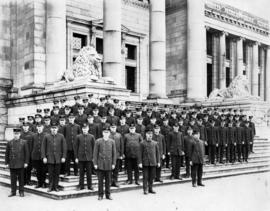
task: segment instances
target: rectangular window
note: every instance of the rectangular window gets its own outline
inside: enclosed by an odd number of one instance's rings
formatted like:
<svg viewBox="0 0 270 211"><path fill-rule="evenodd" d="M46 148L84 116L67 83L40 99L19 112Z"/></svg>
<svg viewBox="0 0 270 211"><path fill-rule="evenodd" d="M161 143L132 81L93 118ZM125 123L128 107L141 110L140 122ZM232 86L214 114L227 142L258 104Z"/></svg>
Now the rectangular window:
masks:
<svg viewBox="0 0 270 211"><path fill-rule="evenodd" d="M212 55L212 48L213 44L212 46L213 39L212 41L213 35L213 34L207 31L207 35L206 33L207 39L207 55L213 56Z"/></svg>
<svg viewBox="0 0 270 211"><path fill-rule="evenodd" d="M136 46L134 45L126 44L127 53L126 58L132 60L136 60Z"/></svg>
<svg viewBox="0 0 270 211"><path fill-rule="evenodd" d="M126 83L127 89L131 90L131 92L135 92L136 91L135 86L136 88L135 84L136 86L135 82L136 84L136 67L134 67L126 66Z"/></svg>
<svg viewBox="0 0 270 211"><path fill-rule="evenodd" d="M226 87L228 87L229 86L231 82L230 73L230 68L226 67Z"/></svg>
<svg viewBox="0 0 270 211"><path fill-rule="evenodd" d="M247 48L247 44L243 42L243 63L246 64L246 59L247 55L246 54Z"/></svg>
<svg viewBox="0 0 270 211"><path fill-rule="evenodd" d="M226 42L225 40L226 44L226 59L229 60L230 60L230 38L228 37L226 37Z"/></svg>
<svg viewBox="0 0 270 211"><path fill-rule="evenodd" d="M87 45L87 35L85 35L77 33L73 33L72 46L73 49L75 50L79 50L85 46Z"/></svg>
<svg viewBox="0 0 270 211"><path fill-rule="evenodd" d="M261 67L261 55L262 51L261 53L261 49L262 48L258 47L258 66Z"/></svg>
<svg viewBox="0 0 270 211"><path fill-rule="evenodd" d="M103 39L101 38L96 38L96 47L97 53L102 54L103 54Z"/></svg>

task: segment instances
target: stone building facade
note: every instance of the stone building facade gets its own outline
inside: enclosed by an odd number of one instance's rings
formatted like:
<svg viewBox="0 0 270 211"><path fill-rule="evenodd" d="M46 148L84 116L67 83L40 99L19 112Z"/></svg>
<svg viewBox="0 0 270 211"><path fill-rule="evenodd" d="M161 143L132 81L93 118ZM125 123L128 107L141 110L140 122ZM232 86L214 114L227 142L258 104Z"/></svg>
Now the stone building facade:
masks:
<svg viewBox="0 0 270 211"><path fill-rule="evenodd" d="M250 81L250 91L255 95L266 101L270 101L270 55L269 22L239 9L210 0L109 0L3 0L0 4L0 113L0 134L2 139L6 125L12 126L18 122L18 117L33 114L37 108L44 108L51 105L54 98L66 97L71 104L75 94L84 95L90 92L94 93L98 96L109 94L123 100L141 101L156 98L162 99L166 102L176 103L188 101L204 100L213 89L226 87L237 74L245 74ZM89 81L82 80L67 83L61 79L63 74L73 63L80 49L88 45L94 46L102 59L102 76L110 78L115 82Z"/></svg>

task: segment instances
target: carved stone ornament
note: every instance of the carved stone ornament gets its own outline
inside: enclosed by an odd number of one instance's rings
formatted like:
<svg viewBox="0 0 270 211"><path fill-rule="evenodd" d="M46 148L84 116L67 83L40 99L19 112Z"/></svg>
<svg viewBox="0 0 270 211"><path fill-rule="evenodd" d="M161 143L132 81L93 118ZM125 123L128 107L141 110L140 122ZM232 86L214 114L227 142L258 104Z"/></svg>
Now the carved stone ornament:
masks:
<svg viewBox="0 0 270 211"><path fill-rule="evenodd" d="M255 99L256 97L251 95L249 91L248 84L249 83L245 75L239 75L235 77L229 86L229 87L222 89L214 89L210 94L208 100L215 100L234 99L239 99L246 98Z"/></svg>
<svg viewBox="0 0 270 211"><path fill-rule="evenodd" d="M92 46L84 46L80 51L76 59L71 67L65 71L63 75L63 79L67 82L73 81L77 79L78 78L82 78L84 77L95 80L99 79L101 76L101 58L94 47Z"/></svg>

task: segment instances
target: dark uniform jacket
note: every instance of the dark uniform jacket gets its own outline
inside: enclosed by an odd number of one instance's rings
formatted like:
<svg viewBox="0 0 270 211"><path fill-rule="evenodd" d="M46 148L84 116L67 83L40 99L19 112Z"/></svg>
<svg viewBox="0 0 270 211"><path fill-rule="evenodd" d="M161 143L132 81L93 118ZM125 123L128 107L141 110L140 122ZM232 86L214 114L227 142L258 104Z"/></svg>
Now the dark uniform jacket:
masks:
<svg viewBox="0 0 270 211"><path fill-rule="evenodd" d="M123 136L128 133L129 133L129 126L125 124L126 125L119 125L117 128L117 132L121 134Z"/></svg>
<svg viewBox="0 0 270 211"><path fill-rule="evenodd" d="M144 166L157 166L158 163L160 163L160 154L158 145L154 140L148 141L145 140L140 143L140 155L138 158L138 163L143 165Z"/></svg>
<svg viewBox="0 0 270 211"><path fill-rule="evenodd" d="M83 135L85 134L80 134L76 136L75 143L74 145L75 149L74 151L75 157L79 159L79 161L92 161L93 159L93 153L94 149L95 139L93 135L89 134Z"/></svg>
<svg viewBox="0 0 270 211"><path fill-rule="evenodd" d="M101 139L96 140L94 148L94 152L93 161L94 165L97 165L99 170L102 170L107 171L112 170L112 165L116 165L116 149L114 140L110 139L109 138L106 142L103 138L99 138Z"/></svg>
<svg viewBox="0 0 270 211"><path fill-rule="evenodd" d="M236 142L236 128L234 127L228 127L228 144L235 144Z"/></svg>
<svg viewBox="0 0 270 211"><path fill-rule="evenodd" d="M218 128L216 127L211 126L206 128L207 134L207 141L208 145L217 145L215 144L219 143L219 135Z"/></svg>
<svg viewBox="0 0 270 211"><path fill-rule="evenodd" d="M165 149L167 154L170 150L169 147L169 133L170 133L172 129L169 125L165 126L163 125L161 128L161 134L164 135L165 143L166 147Z"/></svg>
<svg viewBox="0 0 270 211"><path fill-rule="evenodd" d="M74 142L77 135L81 133L81 129L79 125L75 123L74 124L68 123L70 124L65 125L64 130L64 136L66 140L67 146L67 150L71 151L74 150Z"/></svg>
<svg viewBox="0 0 270 211"><path fill-rule="evenodd" d="M109 138L110 138L115 141L116 153L116 159L118 159L123 156L124 152L124 143L123 138L120 133L114 132L116 133L112 133L111 131Z"/></svg>
<svg viewBox="0 0 270 211"><path fill-rule="evenodd" d="M118 125L119 123L119 117L114 115L114 116L109 115L108 117L107 115L107 119L106 122L110 124L111 126L111 124L115 124Z"/></svg>
<svg viewBox="0 0 270 211"><path fill-rule="evenodd" d="M15 169L24 168L24 164L29 162L29 152L28 147L26 141L22 139L18 139L18 140L13 139L7 143L5 157L5 162L6 166L8 164L11 169Z"/></svg>
<svg viewBox="0 0 270 211"><path fill-rule="evenodd" d="M125 134L124 139L124 144L125 156L128 158L138 158L139 154L140 143L143 140L141 135L137 133L127 133L129 134Z"/></svg>
<svg viewBox="0 0 270 211"><path fill-rule="evenodd" d="M142 134L140 135L143 137L145 137L145 131L146 127L142 124L143 125L136 124L135 128L136 126L136 131L135 129L136 133Z"/></svg>
<svg viewBox="0 0 270 211"><path fill-rule="evenodd" d="M79 125L80 125L81 128L83 124L87 122L87 115L85 114L80 115L78 114L75 119L75 123Z"/></svg>
<svg viewBox="0 0 270 211"><path fill-rule="evenodd" d="M188 135L184 137L184 149L185 155L186 157L190 157L191 155L191 147L194 140L194 137L190 135Z"/></svg>
<svg viewBox="0 0 270 211"><path fill-rule="evenodd" d="M180 156L184 155L184 143L183 136L181 132L177 132L173 131L169 134L169 143L170 153L171 155Z"/></svg>
<svg viewBox="0 0 270 211"><path fill-rule="evenodd" d="M226 127L219 127L219 142L217 142L221 145L225 145L228 144L228 128Z"/></svg>
<svg viewBox="0 0 270 211"><path fill-rule="evenodd" d="M32 160L40 160L42 159L41 154L41 148L43 140L45 136L46 135L42 132L42 133L38 134L40 133L35 133L33 136L33 143L31 155Z"/></svg>
<svg viewBox="0 0 270 211"><path fill-rule="evenodd" d="M31 155L33 143L33 137L34 133L30 131L26 132L23 131L21 134L20 138L26 141L26 143L28 147L28 152L30 153L29 155L29 159L31 159Z"/></svg>
<svg viewBox="0 0 270 211"><path fill-rule="evenodd" d="M207 141L207 134L206 127L203 125L197 125L198 129L200 133L200 139L204 141Z"/></svg>
<svg viewBox="0 0 270 211"><path fill-rule="evenodd" d="M89 131L88 130L89 134L92 134L95 138L96 140L98 137L98 125L94 123L90 123L92 124L88 123Z"/></svg>
<svg viewBox="0 0 270 211"><path fill-rule="evenodd" d="M241 145L244 140L243 139L243 133L244 129L241 127L235 127L236 131L236 143Z"/></svg>
<svg viewBox="0 0 270 211"><path fill-rule="evenodd" d="M161 162L162 156L163 155L165 155L166 151L166 147L165 140L164 136L162 134L158 134L157 136L157 134L153 134L153 141L156 141L158 145L160 156L159 155L160 159L159 162Z"/></svg>
<svg viewBox="0 0 270 211"><path fill-rule="evenodd" d="M42 159L45 158L47 158L47 163L50 164L60 164L61 162L61 158L66 158L67 148L66 142L64 136L61 134L57 133L56 135L48 134L45 135L44 140L42 143L41 151L41 155Z"/></svg>
<svg viewBox="0 0 270 211"><path fill-rule="evenodd" d="M43 133L50 134L51 132L50 128L51 130L51 126L49 125L45 125L44 123Z"/></svg>
<svg viewBox="0 0 270 211"><path fill-rule="evenodd" d="M245 143L246 144L251 144L249 143L253 141L253 134L252 129L253 128L249 127L244 126L243 129L243 140Z"/></svg>
<svg viewBox="0 0 270 211"><path fill-rule="evenodd" d="M194 141L192 142L191 149L191 160L193 164L202 164L204 163L204 159L205 151L204 142L202 140L194 138Z"/></svg>

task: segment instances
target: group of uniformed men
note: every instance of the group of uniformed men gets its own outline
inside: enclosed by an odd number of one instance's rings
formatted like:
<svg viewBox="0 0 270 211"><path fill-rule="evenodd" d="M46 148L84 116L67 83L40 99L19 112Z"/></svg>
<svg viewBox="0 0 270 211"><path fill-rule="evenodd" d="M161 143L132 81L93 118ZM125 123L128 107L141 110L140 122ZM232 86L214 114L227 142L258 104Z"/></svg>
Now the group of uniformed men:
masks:
<svg viewBox="0 0 270 211"><path fill-rule="evenodd" d="M48 108L44 109L37 109L37 113L33 116L28 116L26 121L24 117L19 118L20 127L14 129L14 139L8 142L6 150L6 165L10 168L11 180L11 196L16 196L16 182L18 176L20 196L24 196L23 185L31 185L31 177L32 169L36 169L37 183L36 188L46 187L45 181L47 170L49 174L49 185L48 192L58 191L59 174L70 175L71 161L73 161L74 176L78 174L79 167L79 190L84 189L84 177L85 171L87 176L87 188L92 191L92 174L97 174L99 183L98 187L99 201L104 197L103 183L105 178L105 195L107 199L111 199L110 186L119 187L118 180L119 171L127 170L127 183L132 185L134 176L135 184L139 185L139 167L143 172L143 194L156 193L153 189L153 180L161 183L161 167L171 168L171 179L183 179L180 175L180 166L186 166L186 172L185 177L192 177L192 187L203 186L202 175L205 151L208 156L209 164L223 163L248 162L248 154L253 151L253 139L255 135L255 126L250 115L248 119L242 110L236 109L205 108L201 106L182 107L178 106L170 107L166 105L161 108L156 102L150 107L147 103L143 103L134 110L130 102L121 103L116 99L112 100L109 95L96 100L92 94L89 95L81 100L80 96L74 96L75 103L71 106L67 105L65 99L54 100L52 111Z"/></svg>

